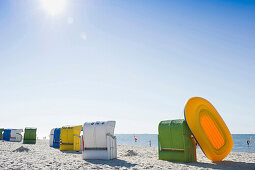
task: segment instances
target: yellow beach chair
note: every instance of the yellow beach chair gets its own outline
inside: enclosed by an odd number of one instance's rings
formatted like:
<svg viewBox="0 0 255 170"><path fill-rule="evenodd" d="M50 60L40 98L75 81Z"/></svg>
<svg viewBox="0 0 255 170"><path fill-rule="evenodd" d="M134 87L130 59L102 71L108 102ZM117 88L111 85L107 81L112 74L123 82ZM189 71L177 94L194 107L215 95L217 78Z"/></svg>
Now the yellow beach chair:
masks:
<svg viewBox="0 0 255 170"><path fill-rule="evenodd" d="M82 129L82 125L78 125L80 126L64 126L61 128L60 139L60 150L63 151L80 151L81 149L81 145L80 140L81 142L81 138L80 134Z"/></svg>

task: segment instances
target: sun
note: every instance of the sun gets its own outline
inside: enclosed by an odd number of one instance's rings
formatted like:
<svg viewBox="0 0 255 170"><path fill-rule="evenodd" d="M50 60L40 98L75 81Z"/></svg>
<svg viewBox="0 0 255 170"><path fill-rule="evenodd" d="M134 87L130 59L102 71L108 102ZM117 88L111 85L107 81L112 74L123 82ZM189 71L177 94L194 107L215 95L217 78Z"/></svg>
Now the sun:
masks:
<svg viewBox="0 0 255 170"><path fill-rule="evenodd" d="M67 3L67 1L65 0L41 0L41 5L42 7L48 14L53 16L58 15L63 12L66 7Z"/></svg>

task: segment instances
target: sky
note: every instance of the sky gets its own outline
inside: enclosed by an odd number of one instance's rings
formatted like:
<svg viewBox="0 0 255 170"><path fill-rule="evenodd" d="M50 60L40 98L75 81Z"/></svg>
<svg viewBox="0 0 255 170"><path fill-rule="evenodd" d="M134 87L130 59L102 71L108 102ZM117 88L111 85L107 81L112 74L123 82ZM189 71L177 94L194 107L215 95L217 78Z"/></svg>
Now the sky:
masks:
<svg viewBox="0 0 255 170"><path fill-rule="evenodd" d="M214 105L229 128L231 133L255 133L255 89L255 1L218 0L212 1L185 1L129 0L125 1L111 0L54 0L52 4L47 0L0 0L0 127L13 128L37 127L39 137L48 136L51 128L67 125L80 125L87 121L116 120L115 133L122 134L157 133L159 122L163 120L184 119L184 105L190 97L199 96L208 100Z"/></svg>

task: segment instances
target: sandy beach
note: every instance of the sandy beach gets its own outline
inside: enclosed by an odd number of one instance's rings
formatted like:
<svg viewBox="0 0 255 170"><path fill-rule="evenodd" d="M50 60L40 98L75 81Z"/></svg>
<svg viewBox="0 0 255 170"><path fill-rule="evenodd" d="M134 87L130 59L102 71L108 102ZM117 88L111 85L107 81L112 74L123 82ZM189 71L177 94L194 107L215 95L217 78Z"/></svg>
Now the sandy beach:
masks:
<svg viewBox="0 0 255 170"><path fill-rule="evenodd" d="M49 140L37 140L37 144L33 145L12 142L0 141L0 169L255 169L255 153L245 153L231 152L228 157L221 162L212 163L201 151L200 149L197 149L197 154L198 162L194 163L181 163L158 160L157 148L155 147L136 146L122 145L118 145L118 159L108 161L106 160L82 160L81 156L81 152L62 152L57 149L49 147Z"/></svg>

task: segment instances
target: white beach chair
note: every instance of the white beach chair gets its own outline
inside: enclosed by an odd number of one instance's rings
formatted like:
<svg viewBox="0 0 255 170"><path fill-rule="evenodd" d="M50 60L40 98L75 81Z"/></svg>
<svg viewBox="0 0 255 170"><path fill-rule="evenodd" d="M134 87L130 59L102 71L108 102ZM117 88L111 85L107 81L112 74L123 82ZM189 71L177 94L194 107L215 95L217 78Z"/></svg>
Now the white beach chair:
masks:
<svg viewBox="0 0 255 170"><path fill-rule="evenodd" d="M20 134L24 131L21 129L11 129L10 140L10 141L17 142L21 142L22 140L22 134Z"/></svg>
<svg viewBox="0 0 255 170"><path fill-rule="evenodd" d="M114 121L106 121L102 122L88 122L84 123L83 129L82 146L83 159L104 159L108 160L112 159L117 158L117 151L116 138L114 135L114 130L116 122Z"/></svg>
<svg viewBox="0 0 255 170"><path fill-rule="evenodd" d="M53 128L50 132L50 137L49 144L50 142L50 147L53 147L54 134L55 128Z"/></svg>

